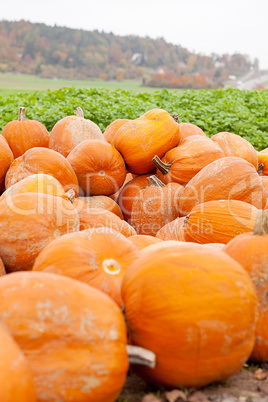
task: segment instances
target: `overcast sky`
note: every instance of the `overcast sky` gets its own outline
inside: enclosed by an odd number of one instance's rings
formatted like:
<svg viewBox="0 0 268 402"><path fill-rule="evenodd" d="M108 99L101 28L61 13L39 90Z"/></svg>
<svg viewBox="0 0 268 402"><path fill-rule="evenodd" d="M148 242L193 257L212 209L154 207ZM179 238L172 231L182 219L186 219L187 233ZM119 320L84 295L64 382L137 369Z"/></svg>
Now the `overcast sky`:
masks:
<svg viewBox="0 0 268 402"><path fill-rule="evenodd" d="M148 36L154 38L163 37L169 42L180 45L198 53L210 54L212 52L220 54L238 52L250 55L251 59L258 58L262 69L268 69L268 0L146 0L82 0L78 1L48 0L40 2L35 0L0 0L0 19L15 20L25 19L34 22L42 22L47 24L92 30L96 29L121 35L135 34L141 36Z"/></svg>

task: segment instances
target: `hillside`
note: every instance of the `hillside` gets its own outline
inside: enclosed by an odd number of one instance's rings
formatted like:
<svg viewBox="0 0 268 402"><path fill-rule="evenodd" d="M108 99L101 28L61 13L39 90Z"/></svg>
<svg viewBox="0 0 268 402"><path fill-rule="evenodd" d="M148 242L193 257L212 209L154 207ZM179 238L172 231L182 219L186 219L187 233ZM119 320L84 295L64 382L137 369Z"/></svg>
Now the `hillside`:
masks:
<svg viewBox="0 0 268 402"><path fill-rule="evenodd" d="M257 66L257 59L253 64L249 57L241 54L207 55L196 54L178 45L168 43L162 38L154 40L148 37L128 36L120 36L104 32L79 30L56 26L52 27L44 24L32 23L22 20L18 22L0 21L0 72L16 72L36 75L46 78L58 78L81 79L99 78L104 80L141 79L152 86L194 87L219 86L231 75L241 76Z"/></svg>

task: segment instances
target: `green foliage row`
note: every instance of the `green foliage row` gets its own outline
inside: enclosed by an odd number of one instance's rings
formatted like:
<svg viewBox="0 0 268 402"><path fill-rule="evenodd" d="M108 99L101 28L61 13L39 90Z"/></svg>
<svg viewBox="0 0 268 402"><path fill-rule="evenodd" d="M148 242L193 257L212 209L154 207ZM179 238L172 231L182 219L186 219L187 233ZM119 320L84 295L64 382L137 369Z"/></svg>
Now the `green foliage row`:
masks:
<svg viewBox="0 0 268 402"><path fill-rule="evenodd" d="M75 114L76 107L80 106L84 111L85 117L95 122L103 131L113 121L120 118L134 119L140 116L145 112L154 108L162 108L173 114L179 113L179 122L191 122L201 127L208 136L224 131L239 134L252 143L254 147L258 150L268 147L268 90L256 91L242 91L234 89L205 90L199 91L192 90L176 91L161 90L150 93L139 93L120 90L112 91L104 89L85 89L64 88L55 91L37 92L29 94L21 93L7 97L0 97L0 131L7 122L17 119L19 106L24 106L26 110L26 118L35 119L43 123L50 131L57 121L66 116Z"/></svg>

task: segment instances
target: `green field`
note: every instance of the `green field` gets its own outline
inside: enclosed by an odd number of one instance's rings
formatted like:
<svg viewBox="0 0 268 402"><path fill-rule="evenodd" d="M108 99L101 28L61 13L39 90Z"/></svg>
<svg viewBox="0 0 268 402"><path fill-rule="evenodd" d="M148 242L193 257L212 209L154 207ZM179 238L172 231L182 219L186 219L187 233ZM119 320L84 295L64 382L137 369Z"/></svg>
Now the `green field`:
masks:
<svg viewBox="0 0 268 402"><path fill-rule="evenodd" d="M89 89L94 88L100 89L101 88L112 90L120 89L129 91L152 92L158 88L149 88L141 86L141 80L108 81L96 80L88 81L56 79L47 79L29 75L8 74L0 73L0 95L6 96L20 92L44 91L48 89L55 90L65 87L72 87Z"/></svg>

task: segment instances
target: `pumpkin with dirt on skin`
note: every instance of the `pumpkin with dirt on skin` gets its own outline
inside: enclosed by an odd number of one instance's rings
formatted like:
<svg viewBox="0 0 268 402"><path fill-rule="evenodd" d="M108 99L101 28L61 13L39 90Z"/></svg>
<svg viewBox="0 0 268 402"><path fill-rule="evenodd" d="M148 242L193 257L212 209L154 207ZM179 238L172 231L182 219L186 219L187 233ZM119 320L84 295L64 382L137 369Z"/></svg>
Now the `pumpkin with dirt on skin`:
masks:
<svg viewBox="0 0 268 402"><path fill-rule="evenodd" d="M97 229L89 229L73 234L64 235L48 244L41 252L36 259L33 267L33 271L49 272L70 277L88 284L102 291L108 295L122 308L123 306L121 296L121 283L124 275L130 265L139 258L139 252L135 245L124 236L117 232L104 227Z"/></svg>
<svg viewBox="0 0 268 402"><path fill-rule="evenodd" d="M160 249L146 253L144 248L142 257L132 265L123 278L122 287L122 294L131 344L150 348L156 355L156 369L141 368L137 369L139 375L151 383L167 387L201 387L213 382L225 380L240 370L249 357L254 344L257 307L257 299L253 283L241 265L221 251L197 245L184 250L177 245L164 248L166 241L149 247L159 247Z"/></svg>
<svg viewBox="0 0 268 402"><path fill-rule="evenodd" d="M210 138L220 146L224 153L226 157L230 156L239 157L246 160L254 166L257 171L258 167L258 154L250 142L245 139L239 135L227 132L221 132L214 135Z"/></svg>
<svg viewBox="0 0 268 402"><path fill-rule="evenodd" d="M65 192L69 191L70 189L74 190L76 197L78 194L78 180L72 167L66 159L59 153L51 149L38 147L27 150L21 157L14 160L6 174L5 185L8 188L28 176L41 173L51 175L59 181L63 187Z"/></svg>
<svg viewBox="0 0 268 402"><path fill-rule="evenodd" d="M70 153L67 158L67 160L72 167L78 179L80 190L85 195L106 195L108 196L115 193L123 184L126 176L126 170L124 160L118 151L109 143L97 140L87 140L76 146Z"/></svg>
<svg viewBox="0 0 268 402"><path fill-rule="evenodd" d="M0 324L0 398L1 402L37 402L32 375L29 363L22 351L11 335L7 328Z"/></svg>
<svg viewBox="0 0 268 402"><path fill-rule="evenodd" d="M134 227L138 234L155 236L160 229L167 223L173 220L179 216L178 205L178 199L183 189L181 185L177 183L170 183L165 185L155 176L150 176L148 179L152 185L140 191L134 199L131 214L131 225Z"/></svg>
<svg viewBox="0 0 268 402"><path fill-rule="evenodd" d="M256 288L259 303L258 306L258 318L256 326L256 339L253 351L251 355L250 359L257 362L268 362L268 299L267 301L268 288L268 212L259 211L255 227L253 232L245 233L237 236L226 245L223 250L226 253L243 266L243 267L249 274Z"/></svg>
<svg viewBox="0 0 268 402"><path fill-rule="evenodd" d="M105 141L102 133L99 127L95 123L90 120L84 118L84 114L82 109L79 106L76 110L76 116L69 116L65 117L56 123L51 132L49 142L49 148L54 150L60 153L65 157L69 156L68 155L77 145L86 140L97 139L95 140Z"/></svg>
<svg viewBox="0 0 268 402"><path fill-rule="evenodd" d="M6 140L0 134L0 194L5 188L5 179L6 173L14 159L13 153L12 152Z"/></svg>
<svg viewBox="0 0 268 402"><path fill-rule="evenodd" d="M7 141L12 151L15 158L17 158L24 154L29 149L36 147L43 147L48 148L49 142L49 134L45 126L41 123L35 120L25 120L25 108L21 107L19 110L19 115L18 120L11 121L5 125L2 131L2 134Z"/></svg>
<svg viewBox="0 0 268 402"><path fill-rule="evenodd" d="M225 244L239 234L252 231L254 227L258 212L257 208L250 204L242 201L234 200L221 200L217 201L211 201L200 204L194 207L189 215L185 218L184 227L184 233L185 241L191 241L203 244L210 243L221 243Z"/></svg>
<svg viewBox="0 0 268 402"><path fill-rule="evenodd" d="M179 125L167 111L160 109L154 109L149 111L139 118L129 122L120 127L114 138L114 145L122 155L127 165L127 168L130 173L139 174L145 174L150 172L155 168L152 162L152 158L156 155L161 158L170 149L178 145L179 141Z"/></svg>
<svg viewBox="0 0 268 402"><path fill-rule="evenodd" d="M41 193L29 193L18 193L12 197L8 197L0 202L0 255L7 271L8 272L23 270L31 270L35 259L40 252L48 243L61 235L79 230L79 216L75 208L72 203L59 197Z"/></svg>
<svg viewBox="0 0 268 402"><path fill-rule="evenodd" d="M105 129L103 135L105 139L108 143L113 144L114 138L116 134L120 127L127 123L131 121L130 119L118 119L114 121Z"/></svg>

